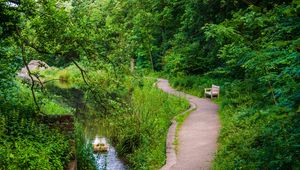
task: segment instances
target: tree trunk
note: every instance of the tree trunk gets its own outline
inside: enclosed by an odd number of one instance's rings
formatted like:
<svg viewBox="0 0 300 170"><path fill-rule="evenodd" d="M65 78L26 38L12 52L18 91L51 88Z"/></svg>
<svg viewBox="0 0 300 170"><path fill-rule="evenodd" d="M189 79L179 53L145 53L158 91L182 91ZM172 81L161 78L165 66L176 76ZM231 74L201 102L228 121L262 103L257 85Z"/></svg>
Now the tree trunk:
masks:
<svg viewBox="0 0 300 170"><path fill-rule="evenodd" d="M133 58L131 58L130 65L130 70L133 74L134 71L135 65L135 59Z"/></svg>
<svg viewBox="0 0 300 170"><path fill-rule="evenodd" d="M154 70L154 65L153 58L150 46L150 42L148 42L148 54L150 59L152 70L153 72Z"/></svg>

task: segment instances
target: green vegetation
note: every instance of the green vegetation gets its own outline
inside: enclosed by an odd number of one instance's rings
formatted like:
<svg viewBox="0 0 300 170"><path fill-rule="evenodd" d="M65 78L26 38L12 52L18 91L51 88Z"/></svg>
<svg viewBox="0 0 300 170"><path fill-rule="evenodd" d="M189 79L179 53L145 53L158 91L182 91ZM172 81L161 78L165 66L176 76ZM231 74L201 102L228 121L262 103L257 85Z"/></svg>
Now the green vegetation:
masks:
<svg viewBox="0 0 300 170"><path fill-rule="evenodd" d="M132 101L130 104L130 109L122 113L110 117L108 121L111 122L113 129L112 138L117 144L117 148L120 154L123 155L133 169L158 169L164 165L166 157L165 153L166 149L166 140L168 129L171 124L171 120L178 114L182 112L188 108L188 102L184 99L169 95L156 88L153 88L153 84L156 80L144 80L140 87L136 87L132 95Z"/></svg>
<svg viewBox="0 0 300 170"><path fill-rule="evenodd" d="M63 169L68 162L70 157L69 150L69 144L65 137L59 133L53 130L49 130L46 126L38 125L34 122L27 121L23 119L20 120L16 119L15 122L2 122L5 128L1 128L2 131L11 131L8 133L1 134L1 143L0 152L1 164L1 168L6 169ZM14 124L18 123L18 127ZM10 126L14 125L13 127Z"/></svg>
<svg viewBox="0 0 300 170"><path fill-rule="evenodd" d="M1 111L0 120L0 169L64 169L64 168L68 162L71 155L68 139L58 131L50 129L45 125L38 122L35 118L34 103L29 89L25 86L15 81L15 86L12 87L13 89L8 88L3 91L5 95L5 90L9 90L10 92L5 101L1 97L0 107Z"/></svg>
<svg viewBox="0 0 300 170"><path fill-rule="evenodd" d="M58 103L56 102L58 101L48 100L46 99L41 101L44 103L45 103L41 108L41 112L49 114L56 114L60 115L73 113L73 110L67 106L62 106Z"/></svg>
<svg viewBox="0 0 300 170"><path fill-rule="evenodd" d="M185 91L186 93L201 97L204 97L204 88L210 88L212 84L221 85L222 85L221 89L222 87L221 96L225 90L223 84L224 86L224 82L228 81L230 81L223 78L217 78L206 76L201 77L197 76L186 76L184 77L170 77L170 82L171 86L172 86L178 89L178 90Z"/></svg>
<svg viewBox="0 0 300 170"><path fill-rule="evenodd" d="M221 86L221 99L213 100L220 105L219 114L222 126L219 139L219 147L213 165L213 169L232 169L236 168L247 169L259 168L263 169L267 167L272 169L274 168L285 169L289 167L295 168L299 167L299 153L294 151L298 148L299 142L297 138L300 129L297 123L299 119L296 112L294 112L289 109L274 105L271 105L258 98L262 96L259 92L251 90L253 85L248 82L233 81L219 80L212 81ZM191 92L204 89L198 87L205 83L208 88L211 84L211 79L204 77L197 77L193 76L184 78L174 78L172 84L181 89ZM185 82L189 82L188 87L184 86ZM203 95L201 92L199 95Z"/></svg>
<svg viewBox="0 0 300 170"><path fill-rule="evenodd" d="M221 86L221 99L215 101L220 105L220 114L222 127L219 139L219 147L213 165L213 169L299 169L300 165L299 139L300 85L300 0L242 0L196 0L192 1L180 0L169 1L155 0L69 0L49 0L45 1L27 0L18 1L8 0L0 0L0 147L0 169L63 169L73 155L65 135L50 129L39 120L39 116L50 114L85 114L100 117L110 122L111 129L115 132L111 136L118 151L127 161L129 167L141 169L156 169L164 163L165 136L171 119L185 109L187 105L183 100L169 96L152 87L153 80L144 80L143 76L150 74L164 75L170 79L173 86L177 88L198 96L203 96L203 88L216 84ZM83 144L83 131L76 125L79 168L93 169L93 161L88 147ZM28 74L31 81L21 83L15 74L32 60L41 60L53 67L43 71L31 70ZM44 81L32 81L40 79Z"/></svg>
<svg viewBox="0 0 300 170"><path fill-rule="evenodd" d="M76 66L72 65L69 66L64 68L60 68L52 67L49 69L42 71L39 72L40 76L46 83L48 82L54 84L54 85L60 87L58 88L66 89L78 86L83 84L84 83L81 77L80 70L77 69Z"/></svg>
<svg viewBox="0 0 300 170"><path fill-rule="evenodd" d="M76 123L76 133L75 131L76 139L76 148L77 162L78 160L77 166L82 169L85 170L94 170L96 169L95 158L94 159L91 143L86 143L82 126L78 123Z"/></svg>

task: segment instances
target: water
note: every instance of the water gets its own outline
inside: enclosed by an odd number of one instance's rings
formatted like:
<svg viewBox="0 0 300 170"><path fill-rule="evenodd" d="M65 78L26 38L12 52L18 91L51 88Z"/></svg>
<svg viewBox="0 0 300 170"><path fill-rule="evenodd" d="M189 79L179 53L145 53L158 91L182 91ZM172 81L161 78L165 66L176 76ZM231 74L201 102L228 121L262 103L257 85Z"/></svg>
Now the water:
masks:
<svg viewBox="0 0 300 170"><path fill-rule="evenodd" d="M97 170L125 170L126 168L125 164L118 157L116 150L111 143L107 137L111 132L108 124L101 118L96 116L92 117L85 116L90 112L96 112L88 109L83 101L83 92L77 89L73 88L59 88L53 84L46 87L52 93L63 96L64 98L63 102L76 109L76 114L79 119L81 124L83 125L86 144L99 142L109 145L109 150L105 153L92 153L96 161L96 166Z"/></svg>
<svg viewBox="0 0 300 170"><path fill-rule="evenodd" d="M112 144L107 137L109 132L110 133L108 125L100 119L96 118L91 118L89 119L85 119L83 123L83 125L85 129L85 134L86 142L94 144L98 143L102 143L109 146L109 148L108 152L100 153L93 153L93 155L96 161L96 164L97 170L125 170L126 168L124 164L120 158L119 160L116 150L113 146Z"/></svg>
<svg viewBox="0 0 300 170"><path fill-rule="evenodd" d="M103 137L100 137L96 136L93 142L94 144L99 139L105 141L100 143L104 143L109 144L109 148L109 151L106 153L94 153L93 155L96 161L96 165L98 170L124 170L125 168L125 167L122 161L117 157L117 153L114 147L110 145L108 142L107 138Z"/></svg>

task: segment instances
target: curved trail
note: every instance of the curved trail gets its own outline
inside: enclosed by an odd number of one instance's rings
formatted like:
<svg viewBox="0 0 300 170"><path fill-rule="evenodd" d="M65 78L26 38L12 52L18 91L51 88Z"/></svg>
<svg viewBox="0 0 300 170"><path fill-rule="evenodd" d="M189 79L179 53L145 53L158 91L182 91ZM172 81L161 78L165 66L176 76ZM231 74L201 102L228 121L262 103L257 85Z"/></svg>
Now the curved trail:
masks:
<svg viewBox="0 0 300 170"><path fill-rule="evenodd" d="M186 97L188 101L196 106L196 110L192 111L186 119L183 124L179 132L179 150L177 155L175 155L174 151L170 151L170 148L174 149L172 140L173 141L176 125L176 123L170 127L167 142L167 160L166 165L161 169L165 170L169 169L176 170L195 170L210 169L211 162L217 147L217 141L218 133L220 126L217 113L218 106L207 99L203 99L177 91L170 87L168 80L158 79L157 86L165 92L171 94L178 96L182 96Z"/></svg>

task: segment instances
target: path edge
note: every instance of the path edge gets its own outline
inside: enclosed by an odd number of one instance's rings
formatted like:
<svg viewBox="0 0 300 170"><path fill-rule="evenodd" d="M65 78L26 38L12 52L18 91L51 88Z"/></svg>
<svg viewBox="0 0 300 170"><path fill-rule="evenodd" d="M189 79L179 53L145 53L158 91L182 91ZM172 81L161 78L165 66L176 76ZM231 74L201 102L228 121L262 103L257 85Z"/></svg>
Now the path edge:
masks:
<svg viewBox="0 0 300 170"><path fill-rule="evenodd" d="M171 122L173 122L172 123L169 128L168 131L166 143L166 161L165 165L160 168L160 170L169 170L172 166L176 164L177 160L177 157L174 142L176 138L176 131L178 123L177 122L175 118L177 116L174 116ZM195 104L189 101L188 101L190 106L189 107L187 110L181 113L179 113L183 115L196 109L197 108ZM160 81L161 79L158 78L156 82L152 85L155 87L159 89L160 89L157 85ZM170 94L173 95L175 94ZM176 94L175 96L177 96Z"/></svg>

